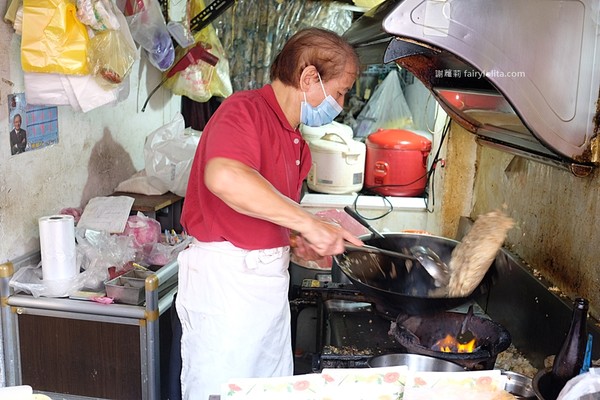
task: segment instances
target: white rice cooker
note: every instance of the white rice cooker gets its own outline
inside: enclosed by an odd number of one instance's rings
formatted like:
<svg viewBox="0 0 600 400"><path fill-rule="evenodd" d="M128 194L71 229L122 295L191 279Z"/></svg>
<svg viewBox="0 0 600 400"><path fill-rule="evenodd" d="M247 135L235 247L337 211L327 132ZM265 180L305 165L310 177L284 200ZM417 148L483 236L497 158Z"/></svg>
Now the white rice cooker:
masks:
<svg viewBox="0 0 600 400"><path fill-rule="evenodd" d="M327 133L319 139L315 139L308 142L312 157L312 165L307 178L307 186L313 191L330 194L345 194L359 191L363 188L365 163L366 147L364 143L349 138L345 135L337 133Z"/></svg>

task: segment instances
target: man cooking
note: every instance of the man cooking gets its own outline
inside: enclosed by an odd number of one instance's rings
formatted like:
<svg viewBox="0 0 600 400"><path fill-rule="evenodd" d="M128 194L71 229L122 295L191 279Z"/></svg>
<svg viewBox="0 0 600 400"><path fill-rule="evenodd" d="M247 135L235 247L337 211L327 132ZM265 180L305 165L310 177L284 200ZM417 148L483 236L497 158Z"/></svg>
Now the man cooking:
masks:
<svg viewBox="0 0 600 400"><path fill-rule="evenodd" d="M299 125L318 126L330 123L341 112L345 95L352 87L359 71L358 57L352 47L336 33L310 27L292 36L272 63L270 71L271 83L260 89L237 92L222 103L204 129L193 163L182 214L182 225L195 240L179 257L179 285L176 305L183 331L181 343L182 363L181 379L183 399L206 399L212 394L219 394L221 385L230 378L284 376L293 375L289 306L288 302L290 234L294 235L294 253L301 258L310 259L342 253L346 241L360 246L362 242L340 226L323 220L306 211L298 205L302 184L311 166L310 152L298 129Z"/></svg>

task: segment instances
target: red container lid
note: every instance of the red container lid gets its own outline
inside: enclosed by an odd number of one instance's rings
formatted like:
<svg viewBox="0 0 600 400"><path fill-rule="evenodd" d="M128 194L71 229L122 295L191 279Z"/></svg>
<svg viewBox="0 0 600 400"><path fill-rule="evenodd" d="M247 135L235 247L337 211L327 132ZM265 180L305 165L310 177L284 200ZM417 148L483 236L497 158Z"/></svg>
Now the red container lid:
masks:
<svg viewBox="0 0 600 400"><path fill-rule="evenodd" d="M366 140L366 144L376 148L400 150L406 150L431 151L431 141L428 139L416 133L402 129L380 129L369 135Z"/></svg>

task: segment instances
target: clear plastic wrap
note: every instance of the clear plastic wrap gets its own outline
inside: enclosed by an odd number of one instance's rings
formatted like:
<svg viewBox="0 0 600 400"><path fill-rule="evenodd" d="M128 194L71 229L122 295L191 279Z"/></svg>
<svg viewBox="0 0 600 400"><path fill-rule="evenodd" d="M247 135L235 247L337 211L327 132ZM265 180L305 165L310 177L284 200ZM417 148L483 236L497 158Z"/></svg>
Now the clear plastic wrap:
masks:
<svg viewBox="0 0 600 400"><path fill-rule="evenodd" d="M192 237L187 237L178 243L173 245L163 242L158 242L151 245L144 246L142 261L147 264L162 266L170 261L175 259L179 253L187 247L192 241Z"/></svg>
<svg viewBox="0 0 600 400"><path fill-rule="evenodd" d="M65 297L72 293L84 287L87 276L80 272L74 279L67 280L43 281L42 267L41 262L34 266L24 266L16 270L8 285L13 288L15 293L22 292L29 293L35 297Z"/></svg>
<svg viewBox="0 0 600 400"><path fill-rule="evenodd" d="M86 288L94 289L103 287L103 282L108 279L109 275L108 269L114 266L117 271L124 269L127 264L136 260L137 252L133 236L112 235L104 231L96 231L81 229L76 229L77 249L77 261L81 268L85 270L82 277Z"/></svg>

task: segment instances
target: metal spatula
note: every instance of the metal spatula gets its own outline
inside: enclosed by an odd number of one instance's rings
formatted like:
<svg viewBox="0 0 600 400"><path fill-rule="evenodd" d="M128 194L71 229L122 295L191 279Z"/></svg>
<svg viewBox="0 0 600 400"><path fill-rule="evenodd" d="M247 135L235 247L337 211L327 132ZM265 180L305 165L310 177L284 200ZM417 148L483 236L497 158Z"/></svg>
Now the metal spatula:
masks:
<svg viewBox="0 0 600 400"><path fill-rule="evenodd" d="M471 341L475 338L474 334L468 329L468 325L473 315L473 305L470 305L464 320L463 320L460 331L456 338L457 342L461 345L465 345Z"/></svg>
<svg viewBox="0 0 600 400"><path fill-rule="evenodd" d="M393 257L396 257L405 259L409 259L418 262L420 261L414 256L401 253L372 246L368 245L358 246L350 244L345 244L346 250L355 251L362 251L381 254Z"/></svg>

